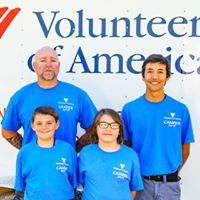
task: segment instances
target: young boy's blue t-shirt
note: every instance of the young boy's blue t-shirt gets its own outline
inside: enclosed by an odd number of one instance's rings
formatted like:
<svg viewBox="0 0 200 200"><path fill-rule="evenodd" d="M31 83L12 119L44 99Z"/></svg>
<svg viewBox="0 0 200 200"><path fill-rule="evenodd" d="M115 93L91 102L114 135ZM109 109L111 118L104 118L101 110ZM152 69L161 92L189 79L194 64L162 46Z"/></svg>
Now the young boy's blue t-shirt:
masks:
<svg viewBox="0 0 200 200"><path fill-rule="evenodd" d="M74 190L77 186L77 160L75 151L71 145L65 142L56 139L54 147L48 148L44 148L40 147L34 142L24 145L18 154L17 159L16 171L15 190L20 191L25 191L25 200L53 200L72 199L74 196Z"/></svg>

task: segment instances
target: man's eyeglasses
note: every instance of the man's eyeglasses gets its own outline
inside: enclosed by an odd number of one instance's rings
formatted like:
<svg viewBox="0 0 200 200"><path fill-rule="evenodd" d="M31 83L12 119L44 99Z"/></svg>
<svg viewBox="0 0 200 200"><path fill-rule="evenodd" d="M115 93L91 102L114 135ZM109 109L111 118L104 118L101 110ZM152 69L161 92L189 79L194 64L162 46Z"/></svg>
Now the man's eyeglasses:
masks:
<svg viewBox="0 0 200 200"><path fill-rule="evenodd" d="M119 129L120 126L121 125L116 122L109 123L107 122L101 121L103 122L99 122L97 125L101 128L103 129L107 129L110 125L111 129Z"/></svg>

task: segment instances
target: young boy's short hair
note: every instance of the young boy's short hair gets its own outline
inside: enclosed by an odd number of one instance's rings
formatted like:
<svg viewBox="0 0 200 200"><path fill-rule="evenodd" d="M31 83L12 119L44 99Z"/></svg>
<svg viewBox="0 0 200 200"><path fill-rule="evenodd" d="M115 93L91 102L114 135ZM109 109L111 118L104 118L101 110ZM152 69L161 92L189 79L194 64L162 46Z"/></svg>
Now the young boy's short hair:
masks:
<svg viewBox="0 0 200 200"><path fill-rule="evenodd" d="M35 118L36 115L39 114L50 115L54 118L56 122L59 120L58 114L55 109L49 106L39 106L41 107L37 107L34 112L32 116L32 123L34 122Z"/></svg>

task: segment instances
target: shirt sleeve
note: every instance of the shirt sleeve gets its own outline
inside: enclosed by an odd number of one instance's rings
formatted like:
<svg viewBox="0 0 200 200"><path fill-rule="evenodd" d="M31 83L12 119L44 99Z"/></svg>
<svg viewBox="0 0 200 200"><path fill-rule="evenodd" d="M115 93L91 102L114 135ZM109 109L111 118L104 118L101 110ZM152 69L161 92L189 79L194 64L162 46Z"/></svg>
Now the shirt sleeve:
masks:
<svg viewBox="0 0 200 200"><path fill-rule="evenodd" d="M70 167L71 165L69 172L70 170L69 175L69 180L73 188L77 188L78 184L77 176L78 172L77 162L77 158L75 150L71 147L70 149L71 151L71 163Z"/></svg>
<svg viewBox="0 0 200 200"><path fill-rule="evenodd" d="M129 121L128 114L126 107L123 107L122 111L121 116L123 122L124 128L124 140L131 141L132 139L131 133L129 131L129 127L128 129L129 125L128 126L129 122L127 121Z"/></svg>
<svg viewBox="0 0 200 200"><path fill-rule="evenodd" d="M192 125L191 119L188 108L185 105L183 114L182 135L182 144L187 143L195 142L194 141L194 137Z"/></svg>
<svg viewBox="0 0 200 200"><path fill-rule="evenodd" d="M3 119L1 123L4 129L8 130L15 131L19 130L21 127L21 122L19 116L19 110L17 102L19 101L17 99L14 95L10 100L6 109L6 111Z"/></svg>
<svg viewBox="0 0 200 200"><path fill-rule="evenodd" d="M14 185L15 190L20 191L24 191L25 189L25 177L23 177L22 160L22 155L21 151L20 151L17 156L16 166L16 170L15 183L15 187Z"/></svg>
<svg viewBox="0 0 200 200"><path fill-rule="evenodd" d="M83 185L85 184L85 162L86 160L84 158L84 153L81 151L78 157L78 167L79 171L78 176L79 183Z"/></svg>
<svg viewBox="0 0 200 200"><path fill-rule="evenodd" d="M131 190L138 191L143 190L144 188L141 176L140 167L139 160L137 155L136 153L132 156L133 160L133 163L131 175L131 179L130 186Z"/></svg>
<svg viewBox="0 0 200 200"><path fill-rule="evenodd" d="M95 116L97 112L97 110L94 104L86 92L82 91L82 92L79 97L80 107L80 111L79 120L81 128L85 129L89 128L92 124Z"/></svg>

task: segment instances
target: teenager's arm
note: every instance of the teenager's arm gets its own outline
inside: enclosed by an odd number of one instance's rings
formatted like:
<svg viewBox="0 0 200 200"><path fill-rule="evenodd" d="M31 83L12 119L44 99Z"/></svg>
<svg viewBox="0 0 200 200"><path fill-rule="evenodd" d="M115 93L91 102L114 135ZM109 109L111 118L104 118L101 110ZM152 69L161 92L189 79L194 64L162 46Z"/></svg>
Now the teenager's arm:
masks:
<svg viewBox="0 0 200 200"><path fill-rule="evenodd" d="M18 149L20 149L22 145L22 141L23 139L21 135L17 132L12 131L8 130L7 130L2 127L2 134L3 138L4 138L12 145Z"/></svg>
<svg viewBox="0 0 200 200"><path fill-rule="evenodd" d="M190 143L184 143L186 144L182 144L182 165L180 169L178 170L180 171L182 167L183 167L187 160L189 156L190 152Z"/></svg>
<svg viewBox="0 0 200 200"><path fill-rule="evenodd" d="M133 198L134 200L136 196L136 191L131 191Z"/></svg>

